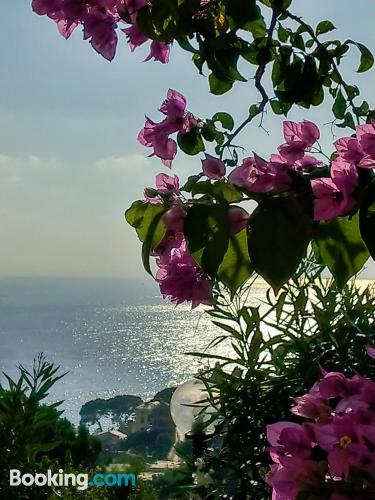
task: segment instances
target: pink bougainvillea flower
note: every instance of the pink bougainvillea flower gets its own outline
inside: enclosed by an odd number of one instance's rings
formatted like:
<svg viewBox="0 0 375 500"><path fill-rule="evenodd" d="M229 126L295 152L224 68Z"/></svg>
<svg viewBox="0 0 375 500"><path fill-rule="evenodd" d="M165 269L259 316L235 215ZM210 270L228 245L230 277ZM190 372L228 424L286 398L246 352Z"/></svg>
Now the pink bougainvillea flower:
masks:
<svg viewBox="0 0 375 500"><path fill-rule="evenodd" d="M225 164L221 160L210 155L206 153L205 160L202 160L202 168L204 175L213 180L218 180L224 177L226 171Z"/></svg>
<svg viewBox="0 0 375 500"><path fill-rule="evenodd" d="M168 197L173 200L177 200L180 194L179 180L178 176L169 176L163 173L161 173L156 176L156 189L152 188L145 188L145 195L146 201L153 204L156 203L161 203L163 199L163 195L169 195Z"/></svg>
<svg viewBox="0 0 375 500"><path fill-rule="evenodd" d="M159 267L167 265L170 259L172 249L176 248L180 248L184 240L184 236L181 232L177 232L172 230L167 230L165 236L156 248L152 254L152 256L157 257L157 263Z"/></svg>
<svg viewBox="0 0 375 500"><path fill-rule="evenodd" d="M284 122L283 127L284 136L285 140L288 144L292 144L296 142L300 142L304 144L306 149L310 147L319 140L320 136L320 132L317 126L313 123L309 121L305 120L302 122L296 122L288 121Z"/></svg>
<svg viewBox="0 0 375 500"><path fill-rule="evenodd" d="M106 59L110 61L114 58L116 51L117 43L118 39L116 30L117 26L117 22L115 17L107 12L103 12L99 9L90 9L89 13L85 18L83 23L84 29L84 39L89 39L93 48Z"/></svg>
<svg viewBox="0 0 375 500"><path fill-rule="evenodd" d="M125 4L129 14L133 14L137 12L150 3L149 0L125 0Z"/></svg>
<svg viewBox="0 0 375 500"><path fill-rule="evenodd" d="M312 169L317 167L321 167L324 163L313 156L309 155L305 155L302 159L296 161L293 166L296 170L310 171Z"/></svg>
<svg viewBox="0 0 375 500"><path fill-rule="evenodd" d="M318 127L313 123L307 120L298 123L290 121L284 122L283 126L284 132L284 136L286 143L282 145L278 148L281 155L289 161L293 162L302 159L306 150L309 150L314 143L320 138L320 133Z"/></svg>
<svg viewBox="0 0 375 500"><path fill-rule="evenodd" d="M347 214L355 207L355 201L352 196L353 193L357 187L358 181L358 174L354 164L346 161L339 157L332 162L331 173L331 178L325 178L317 179L312 181L312 188L315 196L314 211L314 216L315 220L328 220L338 216L342 216Z"/></svg>
<svg viewBox="0 0 375 500"><path fill-rule="evenodd" d="M357 128L355 137L348 137L339 139L334 143L336 150L341 157L348 161L355 163L357 167L364 168L375 168L375 123L359 125Z"/></svg>
<svg viewBox="0 0 375 500"><path fill-rule="evenodd" d="M328 453L328 462L333 476L338 477L347 477L351 468L360 468L364 459L368 457L369 453L366 447L359 442L357 413L351 412L341 416L336 416L332 422L326 425L316 427L314 431L317 442L320 447Z"/></svg>
<svg viewBox="0 0 375 500"><path fill-rule="evenodd" d="M290 422L281 422L267 426L267 437L272 446L270 449L271 455L274 461L279 462L279 457L286 455L298 456L302 458L306 458L310 457L312 449L312 435L307 424L301 425Z"/></svg>
<svg viewBox="0 0 375 500"><path fill-rule="evenodd" d="M237 206L231 206L228 211L229 222L230 226L230 234L234 235L238 233L244 229L247 225L250 216L248 212L242 208Z"/></svg>
<svg viewBox="0 0 375 500"><path fill-rule="evenodd" d="M143 34L138 28L136 24L122 30L126 35L127 37L129 46L132 52L138 47L145 43L148 39L148 37Z"/></svg>
<svg viewBox="0 0 375 500"><path fill-rule="evenodd" d="M372 498L373 484L366 479L375 477L375 382L357 374L350 378L339 372L323 372L323 379L316 383L302 400L301 411L294 411L295 415L316 420L299 425L291 422L281 422L267 426L267 436L271 446L268 450L274 463L265 479L273 489L273 499L284 500L293 500L311 492L312 497L320 497L317 492L330 492L323 497L338 500ZM324 413L319 413L322 405ZM346 492L342 497L341 492Z"/></svg>
<svg viewBox="0 0 375 500"><path fill-rule="evenodd" d="M367 154L375 156L375 122L366 124L358 125L356 131L356 135L358 140L363 148L364 152Z"/></svg>
<svg viewBox="0 0 375 500"><path fill-rule="evenodd" d="M356 138L350 137L345 138L341 138L334 142L334 145L339 156L343 158L344 160L358 164L364 157L364 153L359 142Z"/></svg>
<svg viewBox="0 0 375 500"><path fill-rule="evenodd" d="M365 348L368 355L370 357L374 359L375 359L375 348L374 346L366 345Z"/></svg>
<svg viewBox="0 0 375 500"><path fill-rule="evenodd" d="M143 145L147 147L153 148L153 154L161 159L164 165L171 169L173 159L177 152L177 145L175 141L168 136L176 131L173 125L168 124L167 119L160 123L153 122L153 121L146 117L145 125L138 135L138 141Z"/></svg>
<svg viewBox="0 0 375 500"><path fill-rule="evenodd" d="M42 16L43 15L47 15L53 18L54 15L61 10L61 0L32 0L32 10L37 14Z"/></svg>
<svg viewBox="0 0 375 500"><path fill-rule="evenodd" d="M159 192L164 193L170 192L171 193L178 195L180 194L180 189L179 178L177 175L171 176L166 175L168 174L161 173L156 176L156 187Z"/></svg>
<svg viewBox="0 0 375 500"><path fill-rule="evenodd" d="M153 148L153 155L159 157L166 166L170 168L173 160L177 152L177 143L169 136L177 132L184 133L188 132L198 124L192 114L186 111L186 98L181 94L175 90L169 89L166 100L162 104L159 110L165 115L165 119L161 122L157 123L146 117L146 122L144 127L138 135L138 139L141 144L147 147Z"/></svg>
<svg viewBox="0 0 375 500"><path fill-rule="evenodd" d="M150 51L149 55L146 57L145 61L149 61L149 60L153 59L160 62L164 64L168 63L170 58L170 44L167 44L167 43L154 40L151 44Z"/></svg>
<svg viewBox="0 0 375 500"><path fill-rule="evenodd" d="M319 420L326 419L330 414L330 410L327 399L323 398L319 390L319 385L317 382L313 387L308 394L301 396L296 398L295 403L291 410L293 414L302 417L313 420Z"/></svg>
<svg viewBox="0 0 375 500"><path fill-rule="evenodd" d="M46 15L56 22L59 32L64 38L68 39L74 30L89 12L88 4L75 0L33 0L32 5L33 11L40 15Z"/></svg>
<svg viewBox="0 0 375 500"><path fill-rule="evenodd" d="M273 466L270 473L266 476L265 480L274 489L274 498L281 500L294 500L301 491L306 491L320 483L322 474L319 468L319 463L315 461L311 460L302 459L298 457L281 457L279 464Z"/></svg>
<svg viewBox="0 0 375 500"><path fill-rule="evenodd" d="M177 232L182 232L184 228L184 223L186 216L186 210L183 204L177 204L171 208L165 213L163 217L163 221L167 230Z"/></svg>
<svg viewBox="0 0 375 500"><path fill-rule="evenodd" d="M277 164L272 162L268 162L256 155L253 157L249 157L244 159L242 164L234 169L228 177L229 182L236 186L244 189L250 192L266 192L274 190L282 190L288 187L291 183L291 179L288 174L288 165L283 163Z"/></svg>
<svg viewBox="0 0 375 500"><path fill-rule="evenodd" d="M178 304L185 302L191 302L193 309L201 304L212 304L212 283L208 276L201 269L187 250L187 246L185 241L177 248L173 248L167 262L157 260L157 264L159 268L156 275L156 280L159 284L162 295L173 303Z"/></svg>

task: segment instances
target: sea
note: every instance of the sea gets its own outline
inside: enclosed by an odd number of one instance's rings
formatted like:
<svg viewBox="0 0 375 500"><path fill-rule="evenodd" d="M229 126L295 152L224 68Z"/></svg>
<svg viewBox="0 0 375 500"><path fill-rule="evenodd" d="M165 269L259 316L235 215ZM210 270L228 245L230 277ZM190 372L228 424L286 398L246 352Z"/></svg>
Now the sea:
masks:
<svg viewBox="0 0 375 500"><path fill-rule="evenodd" d="M201 359L185 354L192 351L203 352L207 346L220 332L202 308L193 310L187 305L175 306L162 299L152 281L132 281L120 279L89 278L85 279L51 278L1 278L0 286L0 384L7 385L3 372L17 378L19 364L31 369L34 359L41 351L50 362L60 366L60 373L67 373L50 391L47 401L63 401L61 406L65 416L75 424L79 424L79 412L81 405L90 400L126 394L139 395L145 400L152 398L155 393L164 388L178 385L192 378L203 365ZM225 355L231 352L231 345L223 343L214 349L217 354ZM265 284L257 287L255 295L261 296L266 290Z"/></svg>

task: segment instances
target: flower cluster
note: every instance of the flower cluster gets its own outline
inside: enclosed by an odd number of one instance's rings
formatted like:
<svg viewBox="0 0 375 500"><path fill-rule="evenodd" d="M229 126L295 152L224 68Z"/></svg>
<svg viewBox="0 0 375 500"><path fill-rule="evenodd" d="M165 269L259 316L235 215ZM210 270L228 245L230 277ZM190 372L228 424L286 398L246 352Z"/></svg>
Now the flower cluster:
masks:
<svg viewBox="0 0 375 500"><path fill-rule="evenodd" d="M355 191L358 185L358 174L361 169L371 169L375 167L375 123L358 125L356 132L356 137L351 137L341 138L334 143L336 154L331 166L331 176L327 179L317 179L312 182L313 191L316 198L315 211L315 218L319 220L325 220L349 213L355 207Z"/></svg>
<svg viewBox="0 0 375 500"><path fill-rule="evenodd" d="M320 131L314 123L305 120L299 123L288 121L284 122L283 127L285 143L278 147L278 154L273 154L266 160L257 155L244 158L241 164L233 169L227 176L228 182L250 196L255 193L281 192L291 189L293 181L293 171L300 175L307 174L324 166L322 162L309 153L320 137ZM375 168L375 123L357 126L356 136L339 139L334 144L336 149L329 167L329 177L327 177L327 169L321 169L321 177L311 179L311 185L314 196L314 220L326 220L349 214L356 207L356 193L358 186L360 170ZM148 118L138 138L143 145L153 148L153 154L161 158L164 164L170 167L177 151L177 143L169 137L174 133L184 134L203 124L190 113L186 111L186 99L180 93L169 89L167 98L159 109L166 117L162 122L156 123ZM202 171L207 178L214 181L224 178L227 173L226 163L219 158L207 154L202 163ZM317 147L315 152L320 152Z"/></svg>
<svg viewBox="0 0 375 500"><path fill-rule="evenodd" d="M140 32L136 24L138 11L150 4L148 0L32 0L32 7L35 13L47 16L56 22L59 31L65 38L69 38L72 33L79 25L83 25L83 38L90 41L93 48L106 59L111 60L115 57L118 40L117 29L123 24L129 26L120 30L127 36L130 48L133 51L148 40L147 36ZM170 45L160 41L152 41L149 54L146 60L153 59L165 63L169 62Z"/></svg>
<svg viewBox="0 0 375 500"><path fill-rule="evenodd" d="M172 177L160 173L156 178L156 189L147 189L145 193L146 201L150 203L163 203L170 206L163 216L163 221L166 231L165 236L153 252L158 269L156 276L162 295L173 303L178 304L191 301L193 309L201 304L212 304L212 284L210 279L202 270L190 254L183 234L184 222L186 211L180 197L179 180L177 176Z"/></svg>
<svg viewBox="0 0 375 500"><path fill-rule="evenodd" d="M185 302L191 302L193 309L201 304L212 305L212 281L204 272L189 252L186 240L184 236L184 225L187 209L180 197L180 191L179 180L177 176L169 176L162 173L156 176L156 189L146 188L145 193L146 202L151 204L162 203L168 208L162 218L166 231L162 240L154 250L151 256L156 257L156 264L158 268L156 279L162 295L173 303L178 304ZM231 235L238 234L247 224L249 215L242 207L233 206L228 209L228 217Z"/></svg>
<svg viewBox="0 0 375 500"><path fill-rule="evenodd" d="M191 113L186 111L187 102L185 97L175 90L169 89L166 98L158 110L165 115L165 119L161 122L157 123L146 117L146 122L144 127L138 135L138 139L141 144L154 149L152 154L160 158L164 164L170 168L173 160L177 152L177 143L169 136L175 133L179 133L186 134L193 128L197 126L197 120Z"/></svg>
<svg viewBox="0 0 375 500"><path fill-rule="evenodd" d="M298 497L327 498L331 500L349 500L367 498L375 498L375 382L358 375L348 378L341 373L333 372L325 372L323 378L305 395L296 399L296 403L292 410L293 414L306 420L301 424L290 422L281 422L267 426L267 436L271 446L269 450L273 463L271 470L266 477L266 481L273 489L273 500L292 500Z"/></svg>

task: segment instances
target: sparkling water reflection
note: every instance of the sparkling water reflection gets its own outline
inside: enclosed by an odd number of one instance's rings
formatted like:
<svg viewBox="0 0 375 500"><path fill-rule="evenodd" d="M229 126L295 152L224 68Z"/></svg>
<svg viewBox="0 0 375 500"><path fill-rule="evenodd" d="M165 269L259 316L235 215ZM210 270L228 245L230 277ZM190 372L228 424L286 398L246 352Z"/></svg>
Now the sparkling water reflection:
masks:
<svg viewBox="0 0 375 500"><path fill-rule="evenodd" d="M161 300L156 290L119 281L35 280L0 280L0 286L0 369L15 375L14 366L19 362L31 367L33 357L42 350L50 359L60 364L62 370L70 372L53 390L52 399L64 399L64 407L69 418L78 423L78 410L85 401L99 397L107 398L120 394L137 394L144 398L150 397L162 388L179 384L193 376L202 365L200 359L184 354L191 351L203 351L211 340L217 336L219 330L202 310L191 311L187 306L175 307ZM215 348L214 352L224 355L231 353L231 346L224 343ZM254 297L264 294L264 286L254 291Z"/></svg>

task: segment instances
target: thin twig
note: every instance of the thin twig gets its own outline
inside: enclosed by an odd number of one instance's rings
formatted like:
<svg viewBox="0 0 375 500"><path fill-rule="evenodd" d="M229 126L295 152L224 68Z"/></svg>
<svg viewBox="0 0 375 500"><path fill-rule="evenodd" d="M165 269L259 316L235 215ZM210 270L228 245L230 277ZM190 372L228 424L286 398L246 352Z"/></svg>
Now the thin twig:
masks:
<svg viewBox="0 0 375 500"><path fill-rule="evenodd" d="M265 108L268 103L270 99L262 83L262 79L264 75L266 69L267 63L265 62L258 66L257 70L255 74L255 86L262 98L262 99L257 108L257 112L248 116L238 127L233 133L229 135L227 141L223 144L221 154L221 159L225 149L231 146L234 138L249 124L258 116L264 112ZM279 14L279 10L273 9L272 17L268 31L268 48L271 46L273 33L277 22L277 18Z"/></svg>

